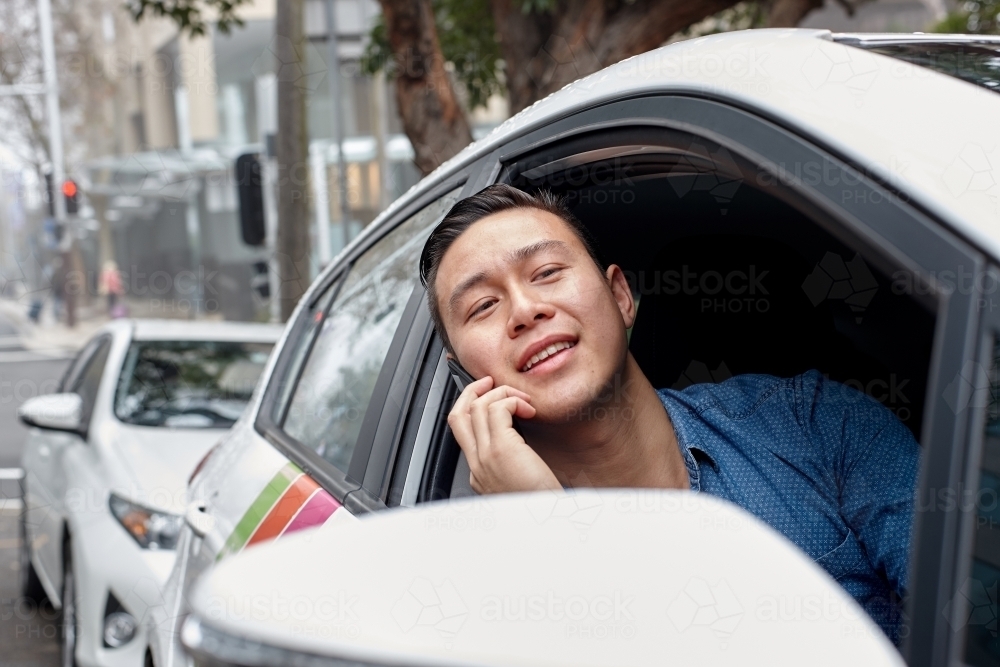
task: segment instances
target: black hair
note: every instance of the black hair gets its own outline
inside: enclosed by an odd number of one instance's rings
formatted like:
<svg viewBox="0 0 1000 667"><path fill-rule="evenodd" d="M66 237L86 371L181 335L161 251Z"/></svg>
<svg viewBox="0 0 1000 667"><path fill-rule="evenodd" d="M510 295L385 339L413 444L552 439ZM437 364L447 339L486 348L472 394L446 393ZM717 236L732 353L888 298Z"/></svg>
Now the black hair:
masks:
<svg viewBox="0 0 1000 667"><path fill-rule="evenodd" d="M457 202L432 232L421 252L419 267L420 279L427 291L430 310L435 327L449 351L453 351L438 308L435 281L440 262L446 252L459 236L475 223L488 216L508 210L521 209L536 209L550 213L561 219L579 239L597 266L603 271L604 267L590 233L571 211L563 198L547 190L541 190L534 195L525 192L506 184L498 184L486 188L478 193Z"/></svg>

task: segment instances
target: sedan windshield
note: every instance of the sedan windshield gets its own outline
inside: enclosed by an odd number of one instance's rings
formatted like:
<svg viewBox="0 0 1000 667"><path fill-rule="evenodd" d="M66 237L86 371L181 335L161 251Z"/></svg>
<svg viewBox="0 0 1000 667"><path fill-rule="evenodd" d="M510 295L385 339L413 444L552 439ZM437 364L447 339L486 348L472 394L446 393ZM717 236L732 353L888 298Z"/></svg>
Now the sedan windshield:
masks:
<svg viewBox="0 0 1000 667"><path fill-rule="evenodd" d="M174 341L134 342L128 352L119 382L115 400L115 414L121 421L136 425L187 428L228 428L236 421L246 406L272 347L269 343Z"/></svg>
<svg viewBox="0 0 1000 667"><path fill-rule="evenodd" d="M858 43L854 45L967 81L1000 94L1000 43L994 42L900 42L898 43Z"/></svg>

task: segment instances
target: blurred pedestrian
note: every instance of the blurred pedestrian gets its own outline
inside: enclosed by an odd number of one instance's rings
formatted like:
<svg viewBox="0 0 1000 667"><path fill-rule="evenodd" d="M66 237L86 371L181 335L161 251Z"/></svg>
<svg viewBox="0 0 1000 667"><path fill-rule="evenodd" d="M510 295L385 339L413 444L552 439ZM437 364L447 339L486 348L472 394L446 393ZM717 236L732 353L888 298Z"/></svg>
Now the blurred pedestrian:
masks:
<svg viewBox="0 0 1000 667"><path fill-rule="evenodd" d="M123 317L124 304L119 304L119 299L123 298L124 292L122 279L115 260L106 260L103 265L102 271L100 275L98 288L99 294L107 296L108 310L109 316L113 318Z"/></svg>

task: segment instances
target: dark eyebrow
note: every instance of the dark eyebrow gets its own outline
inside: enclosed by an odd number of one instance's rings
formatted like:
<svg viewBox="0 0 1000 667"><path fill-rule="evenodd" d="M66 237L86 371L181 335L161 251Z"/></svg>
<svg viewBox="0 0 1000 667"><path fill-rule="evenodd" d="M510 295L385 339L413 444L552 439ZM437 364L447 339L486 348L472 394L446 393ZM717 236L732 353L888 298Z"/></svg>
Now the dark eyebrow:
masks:
<svg viewBox="0 0 1000 667"><path fill-rule="evenodd" d="M514 264L519 263L537 253L554 248L565 249L566 245L563 241L548 239L508 252L506 256L506 260L508 264Z"/></svg>
<svg viewBox="0 0 1000 667"><path fill-rule="evenodd" d="M449 311L454 311L458 302L465 293L480 283L486 280L488 276L485 272L481 271L464 280L453 292L449 300Z"/></svg>
<svg viewBox="0 0 1000 667"><path fill-rule="evenodd" d="M568 246L564 242L557 240L550 239L537 242L512 251L508 252L504 260L508 265L519 263L540 252L554 248L564 249ZM449 301L449 311L454 311L458 302L465 293L489 277L486 272L480 271L465 280L453 291Z"/></svg>

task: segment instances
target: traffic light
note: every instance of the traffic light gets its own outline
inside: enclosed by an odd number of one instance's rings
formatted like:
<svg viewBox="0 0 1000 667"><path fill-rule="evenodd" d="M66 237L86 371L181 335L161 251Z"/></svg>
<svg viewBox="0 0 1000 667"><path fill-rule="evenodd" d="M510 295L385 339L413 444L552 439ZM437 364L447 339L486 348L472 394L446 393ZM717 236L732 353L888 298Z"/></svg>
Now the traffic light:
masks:
<svg viewBox="0 0 1000 667"><path fill-rule="evenodd" d="M77 184L71 179L67 179L62 186L62 192L64 197L67 215L76 215L79 210L79 190Z"/></svg>
<svg viewBox="0 0 1000 667"><path fill-rule="evenodd" d="M240 212L240 221L242 238L245 243L252 246L259 246L264 243L266 236L262 184L260 163L256 154L249 153L239 156L236 161L235 166Z"/></svg>

